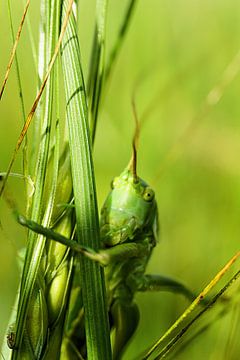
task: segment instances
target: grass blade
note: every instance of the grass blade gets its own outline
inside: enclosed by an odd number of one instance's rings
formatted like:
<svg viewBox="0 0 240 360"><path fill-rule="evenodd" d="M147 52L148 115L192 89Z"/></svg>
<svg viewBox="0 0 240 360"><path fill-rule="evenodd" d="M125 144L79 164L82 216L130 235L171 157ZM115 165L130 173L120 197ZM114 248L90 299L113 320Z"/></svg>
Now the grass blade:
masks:
<svg viewBox="0 0 240 360"><path fill-rule="evenodd" d="M101 97L101 93L103 81L104 71L105 49L105 40L106 20L106 16L107 0L98 0L96 8L96 23L94 36L91 55L91 60L89 72L88 89L88 101L89 111L90 131L93 144L94 143L96 128L99 106Z"/></svg>
<svg viewBox="0 0 240 360"><path fill-rule="evenodd" d="M138 0L129 0L128 6L122 23L120 27L118 35L116 41L110 54L110 56L107 65L106 64L105 81L109 79L112 69L115 63L117 57L120 50L125 37L131 21L137 1Z"/></svg>
<svg viewBox="0 0 240 360"><path fill-rule="evenodd" d="M66 16L63 22L61 32L52 57L43 81L39 91L34 102L23 127L19 137L16 145L10 162L8 167L6 176L4 179L0 192L0 198L3 192L14 162L21 145L30 125L37 107L48 80L49 77L53 66L57 57L62 41L68 22L69 17L72 10L72 5L74 0L69 0L68 8L66 14Z"/></svg>
<svg viewBox="0 0 240 360"><path fill-rule="evenodd" d="M8 79L11 68L16 52L19 41L21 34L23 26L26 16L30 2L30 0L28 0L25 7L24 11L19 27L16 37L16 38L11 54L9 62L7 68L3 83L0 92L0 100L1 100L6 84Z"/></svg>
<svg viewBox="0 0 240 360"><path fill-rule="evenodd" d="M25 355L26 349L30 346L26 344L31 341L31 334L29 340L25 335L23 348L21 351L21 346L25 328L26 319L29 315L30 305L35 305L34 301L37 300L37 294L41 296L41 304L40 309L46 308L46 301L42 291L42 287L38 281L39 289L37 293L35 283L37 278L45 244L45 239L41 236L37 236L30 231L28 240L27 249L21 282L19 302L16 323L16 333L15 346L12 353L12 359L17 359ZM41 143L39 151L35 174L36 182L35 181L36 188L33 199L31 218L38 222L42 221L43 208L45 213L43 223L44 225L48 225L50 220L53 204L54 191L47 204L43 204L43 192L46 174L46 170L48 161L49 148L52 122L52 98L53 94L52 79L52 74L47 85L45 114L40 136L41 136ZM66 17L62 31L57 43L54 54L43 84L40 90L40 95L34 103L33 108L35 109L45 86L61 43L62 38L67 25L68 17L71 11L71 7L69 4L69 10ZM50 46L48 50L48 57L50 58L56 43L55 37L58 32L59 27L50 26L50 31L48 35ZM56 13L57 9L53 2L52 9L50 14L52 23L56 23ZM47 324L44 314L39 314L40 318L43 319L43 333L46 328ZM35 355L42 352L41 344L36 348L32 347ZM31 333L33 331L30 320L29 328ZM27 132L27 127L25 124L24 131ZM33 112L30 112L31 116L33 116ZM23 139L24 133L20 138ZM36 327L36 331L41 331L39 330ZM42 343L45 342L43 337Z"/></svg>
<svg viewBox="0 0 240 360"><path fill-rule="evenodd" d="M155 359L165 354L165 351L168 351L171 346L182 336L182 333L186 332L189 327L194 321L190 321L189 326L187 326L185 330L180 330L179 334L170 340L169 344L164 347L161 351L159 351L160 347L168 337L170 337L173 333L187 318L194 311L198 305L206 296L209 292L220 280L223 276L233 264L240 256L240 252L237 252L228 262L216 275L193 302L186 310L160 339L150 348L146 354L142 359L148 359L153 358ZM215 303L217 299L237 278L240 274L239 271L227 284L213 299L197 316L196 319L200 316L211 306Z"/></svg>
<svg viewBox="0 0 240 360"><path fill-rule="evenodd" d="M94 249L99 248L99 228L97 204L91 146L87 115L87 108L85 88L80 57L80 49L76 29L76 23L73 14L70 19L62 47L63 47L62 56L64 80L67 102L67 116L69 132L69 142L71 159L71 163L77 227L77 241L84 246L88 246ZM88 359L110 359L111 355L109 331L103 271L98 265L80 256L80 268L84 309ZM64 1L64 12L65 14L67 1Z"/></svg>
<svg viewBox="0 0 240 360"><path fill-rule="evenodd" d="M21 105L21 109L23 121L23 123L26 117L23 96L22 82L21 79L20 70L17 53L16 51L15 56L16 72L17 76L17 80L18 84L20 101ZM27 149L27 137L26 135L23 150L23 173L26 178L28 174ZM12 39L14 45L14 39L15 39L13 26L12 13L11 9L10 0L8 0L8 8L10 24ZM28 9L29 3L28 1L23 17L25 18L27 9ZM25 185L27 189L27 187L28 183L26 181Z"/></svg>

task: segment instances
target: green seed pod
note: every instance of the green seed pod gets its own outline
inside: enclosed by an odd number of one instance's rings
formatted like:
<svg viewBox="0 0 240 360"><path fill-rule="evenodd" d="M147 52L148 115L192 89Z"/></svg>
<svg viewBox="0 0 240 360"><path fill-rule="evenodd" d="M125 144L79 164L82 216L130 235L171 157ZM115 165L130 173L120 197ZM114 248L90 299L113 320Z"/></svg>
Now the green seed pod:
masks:
<svg viewBox="0 0 240 360"><path fill-rule="evenodd" d="M68 264L69 263L65 262L65 266L61 267L57 274L53 279L48 289L47 298L47 303L49 318L49 326L51 327L57 320L61 313L61 310L64 305L64 301L66 296L67 287L66 284L68 283L69 275L69 269Z"/></svg>
<svg viewBox="0 0 240 360"><path fill-rule="evenodd" d="M24 340L21 348L24 352L24 348L27 348L27 354L31 351L28 349L32 349L33 355L32 359L35 358L39 358L43 349L45 345L47 335L48 327L48 314L46 301L44 292L42 288L42 282L38 278L37 282L40 286L35 288L33 292L30 304L30 309L27 316L26 327L25 329Z"/></svg>
<svg viewBox="0 0 240 360"><path fill-rule="evenodd" d="M55 225L56 221L64 214L65 210L64 206L70 202L72 195L72 181L70 161L70 156L68 146L66 145L64 150L61 156L59 161L59 165L57 185L56 193L55 202L52 215L51 226ZM50 185L51 183L51 174L49 174L50 180ZM46 189L46 196L48 196L48 192ZM50 162L51 164L51 159Z"/></svg>

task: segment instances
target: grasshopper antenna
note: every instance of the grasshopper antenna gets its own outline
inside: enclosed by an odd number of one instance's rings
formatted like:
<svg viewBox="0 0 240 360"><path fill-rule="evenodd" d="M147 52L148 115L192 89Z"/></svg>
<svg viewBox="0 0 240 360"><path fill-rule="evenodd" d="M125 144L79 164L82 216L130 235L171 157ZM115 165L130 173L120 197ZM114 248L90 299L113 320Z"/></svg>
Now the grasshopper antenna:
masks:
<svg viewBox="0 0 240 360"><path fill-rule="evenodd" d="M135 98L134 94L133 93L131 104L132 102L133 117L134 115L135 125L135 130L134 135L132 141L132 155L130 161L128 165L128 169L131 171L133 176L136 181L137 179L137 149L139 140L140 130L140 124L138 118L136 107Z"/></svg>

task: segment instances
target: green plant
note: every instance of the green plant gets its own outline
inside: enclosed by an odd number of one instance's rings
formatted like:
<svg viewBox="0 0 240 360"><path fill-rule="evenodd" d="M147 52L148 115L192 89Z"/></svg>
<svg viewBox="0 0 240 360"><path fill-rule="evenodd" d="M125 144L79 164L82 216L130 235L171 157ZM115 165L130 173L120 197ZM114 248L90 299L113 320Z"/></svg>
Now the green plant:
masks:
<svg viewBox="0 0 240 360"><path fill-rule="evenodd" d="M191 258L193 257L198 258L199 254L204 253L205 249L208 249L208 242L206 242L202 246L202 239L207 238L211 236L211 228L213 232L213 238L215 237L215 233L218 226L214 227L213 214L218 214L219 208L218 206L215 207L210 205L216 201L216 199L213 194L217 193L220 194L218 199L221 200L223 195L223 204L227 203L225 198L220 189L225 188L225 178L221 176L221 180L217 181L214 173L216 170L211 170L213 173L209 171L206 176L205 182L201 182L203 175L203 169L205 172L205 168L203 165L199 165L198 170L195 169L191 161L191 156L195 156L194 151L190 152L188 149L187 153L190 158L190 160L186 161L182 167L178 167L173 170L169 173L172 176L168 176L168 187L163 182L161 189L157 188L157 192L159 197L159 201L158 202L162 208L160 212L161 216L161 223L163 223L165 227L165 236L163 232L163 239L168 234L167 236L171 236L172 238L176 239L176 243L172 244L170 241L172 247L166 248L168 251L161 248L161 253L159 256L162 258L161 265L163 268L167 266L167 263L170 263L172 267L173 265L172 257L173 259L175 250L178 255L178 259L177 263L180 264L180 260L181 254L185 262L187 254L186 253L186 247L191 254ZM39 114L48 114L44 117L44 121L42 123L42 130L40 131L39 127L40 121L35 121L36 126L34 132L33 138L36 140L32 147L35 149L41 149L38 154L38 159L37 163L40 165L41 163L41 171L36 169L35 174L31 176L34 177L34 183L39 175L39 182L37 186L34 196L39 199L35 200L32 205L31 192L31 187L27 184L28 189L29 187L28 194L28 209L34 209L35 214L31 213L30 211L27 213L28 217L36 221L41 222L42 219L44 220L42 223L46 226L54 227L54 230L59 232L63 231L66 236L70 237L72 233L72 224L76 220L71 217L74 217L73 210L70 205L66 205L72 197L71 180L68 176L69 162L69 156L68 151L62 142L67 142L67 132L64 128L65 125L61 125L61 119L64 119L64 112L61 107L62 104L58 105L56 100L58 97L58 90L54 91L53 89L54 85L57 90L59 88L58 84L62 81L56 73L56 66L55 70L51 72L51 77L46 89L46 100L42 99L42 103L40 109ZM179 103L177 107L175 103L171 104L171 100L167 99L165 107L164 114L163 119L168 119L169 128L167 126L166 122L163 121L163 126L162 131L158 133L152 127L150 138L153 137L154 141L151 142L151 146L154 143L161 143L164 147L170 141L171 138L174 143L174 136L172 139L168 134L175 134L179 126L179 122L175 122L171 126L171 122L169 119L174 118L178 119L180 111L178 109L177 113L172 113L174 110L174 108L181 108L182 104L175 99L181 98L186 96L191 106L187 107L186 105L183 109L183 114L187 114L192 113L192 107L194 110L194 112L198 112L195 109L200 101L200 97L195 99L193 94L196 94L194 84L190 81L186 83L186 89L179 91L179 82L175 79L173 82L173 87L172 91L176 95L172 97ZM104 51L98 49L99 44L96 40L96 36L94 36L93 49L96 49L91 53L97 55L92 57L91 65L87 66L89 70L90 78L87 88L87 93L89 97L89 104L92 104L89 108L91 111L90 115L91 121L91 133L94 134L95 132L95 121L97 117L99 106L101 102L101 96L99 96L99 92L101 93L102 88L104 91L104 87L101 83L102 73L102 64L104 64ZM61 315L58 319L54 318L55 314L58 313L64 314L64 307L67 303L68 293L67 294L68 285L69 283L71 287L70 279L66 278L66 272L64 276L64 272L68 266L70 268L73 266L71 262L65 261L70 259L71 255L69 249L64 248L57 244L45 245L45 241L42 241L41 237L38 237L37 243L38 245L38 251L39 260L41 257L41 252L46 253L46 251L49 251L49 258L51 258L51 253L61 250L61 254L62 254L59 258L59 263L53 265L62 270L62 275L63 279L65 275L64 286L58 288L65 288L66 293L62 295L64 306L62 306L60 310L59 303L56 309L54 306L51 310L47 310L51 313L53 324L55 320L57 321L54 323L59 325L55 328L58 330L58 336L55 337L60 341L61 336L61 332L63 328L61 321L64 321L63 318L61 320ZM56 44L59 25L55 24L52 28L52 34L50 30L51 29L50 22L51 22L51 18L55 20L58 19L60 22L60 16L55 16L56 12L60 12L59 8L53 6L54 9L51 13L49 8L46 5L46 9L49 16L43 16L42 19L43 23L46 22L42 29L45 25L46 33L45 32L46 42L49 42L47 48L50 50L45 55L46 57L44 61L45 64L49 63L55 44ZM68 108L68 114L69 118L73 118L73 120L77 120L75 114L79 114L79 117L82 117L86 119L86 107L84 104L85 100L82 90L80 94L77 90L77 94L80 99L76 100L76 104L68 103L73 105L73 109ZM193 216L193 214L197 214L197 212L192 214L189 214L193 211L186 211L188 210L187 204L191 202L190 198L197 199L197 191L200 187L201 192L207 185L210 190L206 193L206 197L203 205L200 200L198 203L199 212L198 215ZM74 153L78 146L77 139L75 139L75 142L72 142L72 149L71 153L72 155L72 159L75 163L74 168L76 170L75 179L74 181L78 190L76 190L77 196L81 196L81 192L83 189L83 185L86 190L86 181L80 187L80 181L85 181L86 179L79 177L79 170L78 163L76 164L77 159L75 154L75 160L74 157ZM206 93L206 88L211 88L208 83L211 83L211 80L208 80L209 82L206 81L212 76L214 77L214 72L209 75L207 66L204 69L204 76L201 76L201 67L196 67L192 70L199 75L197 83L201 85L201 90L196 93ZM44 336L43 336L46 331L46 329L49 325L43 322L41 327L37 326L36 329L34 326L33 333L35 334L32 340L35 345L37 341L36 349L32 350L40 354L42 350L41 351L41 346L45 340L42 340ZM148 159L152 158L153 160L149 166L147 161L144 168L141 168L140 173L146 173L150 177L149 173L151 173L151 165L154 170L156 167L156 163L158 163L158 156L154 158L154 150L157 154L162 153L160 149L156 150L152 149L152 153L149 147L147 154L148 154ZM28 250L28 253L25 267L27 270L25 270L25 275L30 278L28 281L31 286L33 280L28 276L36 277L37 268L30 268L33 270L29 271L29 264L33 265L30 260L33 255L32 250ZM228 114L225 116L229 117L229 106L224 106L220 104L220 107L216 107L216 110L214 110L212 115L215 120L216 117L216 122L221 119L223 125L227 127L222 118L221 118L222 114ZM191 132L189 136L188 134L188 139L197 139L201 142L203 138L206 142L206 134L211 133L211 127L213 124L210 127L210 131L206 124L202 127L201 126L201 131L197 133L197 137L193 136ZM175 65L173 62L174 56L166 57L165 71L164 74L165 78L168 79L168 71L172 74L171 76L175 77L173 69L175 69ZM217 226L219 223L224 224L228 230L225 234L225 238L227 233L228 237L232 237L233 233L231 233L234 223L234 212L231 212L232 216L228 223L223 221L217 221ZM216 156L214 150L210 147L210 153L214 160L214 161L218 160L217 164L222 170L221 166L226 166L224 162L224 156L219 156L218 151ZM182 214L186 213L191 218L191 222L189 219L190 228L193 228L192 235L187 231L183 231L184 226L181 224L184 224L184 218ZM36 304L41 304L42 309L49 308L50 300L48 299L49 303L45 307L44 300L43 291L40 291L38 295L35 296ZM64 47L62 53L65 57L65 61L71 61L68 59L74 59L73 63L75 64L80 61L78 57L79 53L77 50L77 55L75 59L74 52L64 53ZM122 144L127 144L126 147L128 150L129 148L130 139L128 142L127 136L131 137L130 136L131 132L127 127L127 134L121 137L121 144L118 145L125 146ZM192 281L195 289L199 289L203 285L198 284L197 283L196 274L200 274L204 277L203 271L198 269L200 271L194 271L195 277L192 277ZM222 263L227 255L224 251L224 255L222 259L218 258L221 256L216 256L216 249L211 256L211 263L213 267L213 263L217 257L217 264ZM74 86L74 78L71 78L71 72L69 72L75 68L70 66L70 69L66 67L65 77L67 80L71 79L69 86ZM11 346L14 346L15 341L14 340L15 329L11 329L9 335L9 341ZM221 57L221 65L219 65L220 70L215 77L218 77L219 73L222 73L222 69L225 68L225 64L230 60L225 61L227 60ZM91 154L85 157L85 165L89 164L90 169L92 165ZM200 153L201 153L201 162L207 161L204 156L205 146L202 145ZM84 153L91 152L91 148L90 144L91 140L89 140L89 135L87 135L88 143L87 147L85 148ZM225 137L221 137L217 131L217 125L214 129L214 134L218 134L219 138L217 144L219 144L223 139L226 140ZM35 312L37 322L40 318L44 317L45 311L46 310L42 310L42 314ZM126 121L129 119L123 109L121 107L121 120L122 118ZM94 222L92 228L96 230L95 235L96 239L98 236L98 224ZM191 247L190 241L187 243L184 242L185 237L195 243L199 246ZM119 169L121 169L121 165L118 166L118 170L116 172L114 166L116 166L113 162L111 174L118 173ZM219 233L217 237L218 239L218 246L224 242L224 237L221 237ZM232 53L234 48L233 44L234 44L235 35L233 32L231 35L231 39ZM108 100L108 92L106 92L105 97L105 101L114 101L113 96L109 96ZM93 210L96 215L97 211L92 202L89 206L88 210ZM232 105L231 110L233 118L236 116L237 110ZM191 177L191 171L195 174L195 181L187 183ZM174 218L179 220L179 224L178 228L171 225L174 223ZM174 211L175 207L177 207L178 201L181 205L181 211ZM217 7L218 13L216 18L219 19L221 18L220 11L220 4L218 8L215 4L216 8ZM124 37L118 37L118 40L113 48L118 48L118 44L122 42L119 39L121 39ZM65 179L66 188L64 187L62 181L58 181L57 179L59 177ZM232 200L231 200L234 205L234 202L236 191L234 191L232 197L228 194ZM81 78L80 67L78 66L76 70L78 74L79 78ZM105 141L114 133L110 131L106 136ZM224 218L226 212L220 212L219 216ZM179 185L184 184L187 180L186 187L188 191L184 191L184 186ZM57 347L57 345L53 343L52 346L54 353ZM133 74L133 77L137 75L134 72L137 61L132 70ZM71 94L71 87L67 88L66 84L65 82L64 88L67 89ZM30 167L29 173L34 174L34 170L31 167L31 162ZM236 171L236 162L235 165L231 167L231 171ZM188 70L185 78L189 78L189 67L187 66ZM212 223L205 223L207 218L211 219ZM60 203L63 205L60 207L55 207L56 203ZM160 323L164 322L164 314L161 314L162 316ZM90 187L93 191L94 187L94 184L92 181ZM216 146L217 150L221 152L221 146ZM79 199L78 203L83 205L84 201ZM65 221L61 218L61 214L65 214ZM187 63L186 58L181 59L185 64ZM201 83L201 78L205 78L205 83ZM23 309L22 311L24 316L28 313ZM172 317L173 311L171 310L175 307L173 305L170 312ZM75 289L76 291L72 299L76 296L78 289ZM154 92L153 86L150 87L151 92ZM78 113L79 109L82 109L81 115ZM172 206L170 212L170 201L172 201ZM201 205L205 209L201 213ZM208 273L206 276L207 279L211 278ZM39 280L40 286L40 290L42 285L41 280ZM117 108L119 104L116 101L115 106ZM32 238L37 238L37 236L32 234ZM168 189L165 195L164 194L164 189ZM163 81L159 76L158 79L160 82ZM148 90L146 90L144 96L146 97ZM75 131L73 127L72 132L74 136ZM83 221L79 219L79 223L83 224ZM205 117L209 118L208 114L205 113ZM101 196L105 197L104 190ZM104 14L104 10L102 13L101 11L97 14ZM182 40L184 45L184 36L182 36ZM213 61L214 67L215 68L216 61ZM228 186L231 184L231 181L227 182ZM41 265L39 264L34 264L34 267ZM101 299L104 299L104 295L102 293ZM39 330L42 335L38 337ZM114 56L110 56L109 59L115 58ZM117 83L120 84L121 76ZM55 109L57 109L56 114L58 115L52 115L55 113ZM46 182L43 189L42 183ZM51 135L47 132L51 129ZM42 133L40 140L38 135ZM150 336L148 330L146 336ZM78 107L80 102L83 106ZM187 8L186 3L183 9ZM146 48L142 44L141 42L141 47ZM175 189L172 195L172 188ZM90 244L91 247L94 247L94 244ZM210 344L213 345L213 343L210 339ZM225 13L223 8L221 13ZM166 34L170 33L166 29ZM109 67L108 65L104 68L108 69ZM111 154L107 157L111 159ZM33 165L35 161L33 155ZM47 171L47 175L45 177L45 171ZM31 326L28 331L32 331ZM34 348L36 346L30 346L30 348ZM44 195L41 195L42 190L44 193ZM161 46L159 47L162 49L165 47ZM223 88L226 85L224 81ZM222 87L220 87L220 92L222 91ZM74 110L74 106L76 106L76 111ZM237 186L234 186L235 190L237 189ZM202 230L200 233L199 228L201 229L202 226ZM36 246L36 240L33 245ZM149 319L151 318L151 314L149 314ZM124 29L125 25L120 28ZM116 53L115 49L112 54ZM83 271L82 274L88 273ZM177 1L175 5L177 9ZM96 81L94 81L94 77L96 77ZM130 115L130 111L128 108L128 112ZM71 117L71 113L75 115ZM145 140L143 145L145 148ZM229 147L234 146L234 141L233 144ZM93 218L97 219L97 216L93 217ZM169 273L165 269L164 272ZM185 276L181 276L181 278L185 278ZM23 320L19 320L20 324ZM100 341L100 337L96 339ZM25 350L30 354L29 350ZM98 67L98 64L101 64L101 66ZM46 70L47 65L45 65L45 70ZM233 248L232 251L235 249L233 244ZM129 7L131 10L131 3ZM58 102L60 103L63 101L61 100ZM202 215L205 213L206 217ZM165 244L170 242L168 240ZM179 242L182 246L180 248ZM152 327L154 325L152 320ZM51 3L55 5L55 2ZM228 60L230 56L227 56ZM109 60L111 64L112 60ZM91 77L91 74L95 75ZM58 130L60 125L60 131ZM119 128L119 132L122 130ZM231 153L234 153L233 149ZM231 207L232 210L235 207ZM171 221L167 220L171 218ZM204 227L207 230L203 230ZM97 272L99 270L93 270ZM159 305L158 308L162 308ZM97 30L95 33L98 34ZM95 88L96 92L93 91ZM204 127L205 125L208 130ZM156 138L153 136L158 136ZM41 144L39 144L41 139ZM189 172L189 167L191 170ZM168 245L163 245L167 247ZM58 278L59 282L61 280ZM177 304L176 306L181 306ZM90 348L92 346L89 344ZM216 80L214 79L213 83ZM233 88L230 89L233 91ZM221 112L218 110L221 109ZM60 122L57 121L60 119ZM194 205L191 206L194 208ZM222 33L224 34L224 30ZM225 55L226 57L227 51ZM85 58L83 55L83 59ZM108 74L108 70L106 73ZM147 84L146 87L148 89ZM171 112L170 110L169 110L171 107ZM56 136L54 140L55 134ZM221 155L225 155L224 153ZM140 159L142 158L140 155ZM142 166L140 163L140 167ZM168 259L168 261L164 259ZM202 263L200 260L200 264ZM170 271L172 270L170 267ZM209 273L211 272L209 269ZM51 276L50 279L52 281ZM28 343L26 346L28 347ZM25 356L25 354L21 356ZM203 14L204 12L200 13ZM165 35L168 40L167 36ZM129 102L129 95L128 100ZM124 119L125 117L127 120ZM147 10L146 13L147 16ZM181 16L178 17L181 18ZM102 47L99 48L102 49ZM158 59L160 58L156 57ZM85 68L86 71L86 65ZM198 119L198 117L195 118ZM232 125L231 124L230 129ZM141 147L140 150L141 153ZM25 173L28 174L28 172ZM167 230L166 229L168 225ZM95 267L95 265L92 266ZM184 267L184 265L181 266ZM71 298L70 301L71 304ZM208 32L211 33L213 32ZM229 43L230 45L230 40ZM184 53L187 54L189 53ZM229 80L229 75L228 78ZM76 85L75 88L76 90ZM202 114L201 117L202 119ZM59 131L59 136L58 134ZM103 142L104 144L104 139ZM116 161L116 156L115 159ZM48 170L43 170L46 169ZM55 196L56 193L56 198ZM49 250L48 248L49 245ZM135 352L136 354L136 349ZM37 355L40 356L42 355ZM99 355L102 356L104 355ZM209 162L209 158L208 159Z"/></svg>

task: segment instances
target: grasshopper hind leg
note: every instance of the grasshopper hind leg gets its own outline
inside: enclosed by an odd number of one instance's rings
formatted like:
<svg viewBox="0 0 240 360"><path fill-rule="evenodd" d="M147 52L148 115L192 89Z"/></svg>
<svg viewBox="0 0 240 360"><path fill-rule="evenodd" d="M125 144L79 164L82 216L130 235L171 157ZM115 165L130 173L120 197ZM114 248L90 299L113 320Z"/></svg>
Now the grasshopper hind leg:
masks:
<svg viewBox="0 0 240 360"><path fill-rule="evenodd" d="M182 283L176 280L163 275L157 275L147 274L143 276L142 280L138 285L138 291L140 292L157 291L166 291L174 293L182 294L184 296L190 301L192 301L196 298L196 294L194 293L187 287Z"/></svg>
<svg viewBox="0 0 240 360"><path fill-rule="evenodd" d="M112 346L113 360L117 360L121 359L121 357L126 345L133 335L138 325L139 321L139 310L136 304L132 302L130 305L119 299L116 299L113 303L110 310L111 321L114 325L114 329Z"/></svg>

